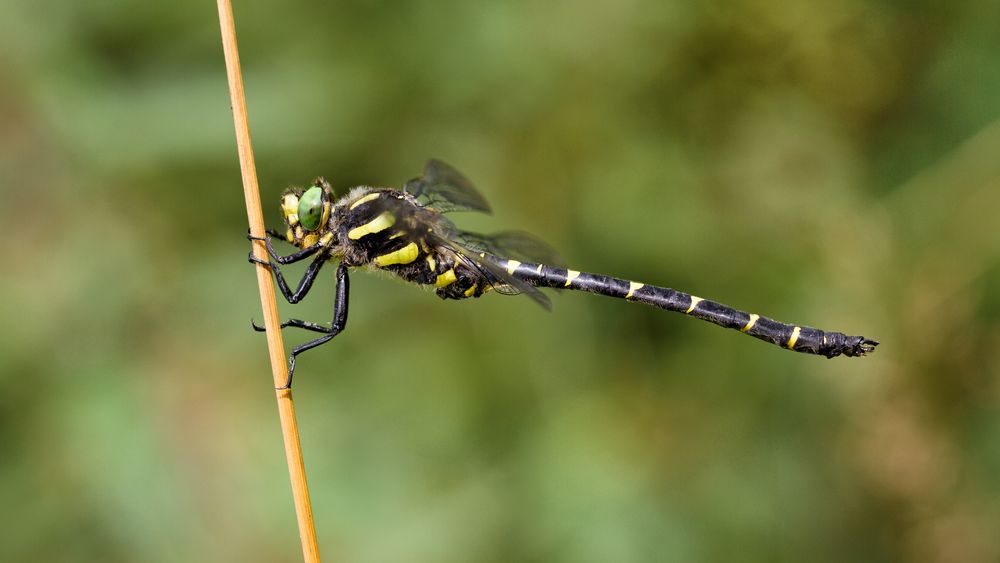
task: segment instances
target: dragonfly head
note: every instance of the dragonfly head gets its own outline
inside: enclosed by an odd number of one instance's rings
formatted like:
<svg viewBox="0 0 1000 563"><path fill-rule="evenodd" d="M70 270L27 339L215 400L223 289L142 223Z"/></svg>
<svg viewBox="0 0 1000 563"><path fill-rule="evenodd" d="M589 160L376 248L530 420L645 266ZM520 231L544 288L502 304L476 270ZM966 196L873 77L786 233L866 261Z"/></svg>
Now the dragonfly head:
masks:
<svg viewBox="0 0 1000 563"><path fill-rule="evenodd" d="M327 231L333 199L333 192L330 184L320 177L307 189L291 188L285 191L281 197L281 207L284 219L287 226L286 239L302 249L316 244Z"/></svg>

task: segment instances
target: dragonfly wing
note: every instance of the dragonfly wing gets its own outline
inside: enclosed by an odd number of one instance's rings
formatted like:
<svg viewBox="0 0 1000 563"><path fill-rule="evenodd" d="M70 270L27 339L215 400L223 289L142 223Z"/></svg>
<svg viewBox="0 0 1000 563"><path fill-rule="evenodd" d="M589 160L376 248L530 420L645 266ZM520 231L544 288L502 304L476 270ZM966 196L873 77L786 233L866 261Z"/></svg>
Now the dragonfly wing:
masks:
<svg viewBox="0 0 1000 563"><path fill-rule="evenodd" d="M485 199L465 176L444 162L436 159L431 159L426 163L422 175L407 181L404 185L403 190L417 198L423 205L441 213L456 211L475 211L491 214L491 208Z"/></svg>
<svg viewBox="0 0 1000 563"><path fill-rule="evenodd" d="M480 274L482 281L487 284L496 292L505 295L526 295L547 310L551 310L551 300L536 287L508 273L506 269L488 258L479 256L480 251L465 246L455 241L440 239L435 241L437 246L449 249L464 265Z"/></svg>
<svg viewBox="0 0 1000 563"><path fill-rule="evenodd" d="M550 245L538 238L528 233L520 231L504 231L487 235L465 231L456 231L453 236L465 247L480 252L488 253L502 258L515 259L522 262L540 263L552 266L563 266L564 262L560 255Z"/></svg>

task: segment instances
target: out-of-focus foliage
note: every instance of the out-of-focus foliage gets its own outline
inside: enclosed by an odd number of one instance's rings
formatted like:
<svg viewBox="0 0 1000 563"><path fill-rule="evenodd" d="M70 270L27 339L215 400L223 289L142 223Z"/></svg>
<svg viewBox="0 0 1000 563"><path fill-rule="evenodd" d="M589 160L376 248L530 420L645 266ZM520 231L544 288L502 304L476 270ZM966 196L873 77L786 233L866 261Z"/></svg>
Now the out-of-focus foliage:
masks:
<svg viewBox="0 0 1000 563"><path fill-rule="evenodd" d="M587 295L561 293L549 315L526 299L489 295L475 302L441 302L431 293L378 275L355 274L349 329L333 344L302 356L295 389L321 546L327 561L389 562L544 561L995 561L1000 555L1000 262L1000 13L992 1L631 2L237 2L236 12L257 161L270 225L278 226L277 195L284 186L324 175L342 190L357 184L399 185L434 155L454 164L478 184L496 208L495 217L455 217L469 229L528 229L551 241L574 267L671 286L789 321L872 336L883 343L872 358L831 360L790 353L681 316ZM0 330L0 561L292 561L298 546L263 337L248 328L260 309L244 236L246 223L215 9L212 2L3 2L0 6L0 213L4 230ZM281 307L284 316L328 320L333 288L331 267L303 305Z"/></svg>

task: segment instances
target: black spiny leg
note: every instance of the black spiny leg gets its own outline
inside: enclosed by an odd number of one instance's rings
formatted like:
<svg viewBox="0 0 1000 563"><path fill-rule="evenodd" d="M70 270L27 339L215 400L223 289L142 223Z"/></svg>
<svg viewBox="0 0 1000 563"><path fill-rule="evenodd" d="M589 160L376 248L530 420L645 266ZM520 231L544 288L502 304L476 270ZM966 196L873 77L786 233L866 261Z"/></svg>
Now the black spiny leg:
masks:
<svg viewBox="0 0 1000 563"><path fill-rule="evenodd" d="M348 315L349 291L349 279L346 265L342 263L338 266L336 274L337 284L332 323L330 329L314 323L293 319L282 323L282 327L293 326L326 334L323 336L295 347L289 356L288 378L285 386L278 389L286 389L291 387L297 355L330 341L345 328Z"/></svg>
<svg viewBox="0 0 1000 563"><path fill-rule="evenodd" d="M247 236L248 240L264 241L268 253L273 261L283 265L300 261L314 254L323 247L317 244L286 256L279 255L274 249L271 243L270 237L258 237L248 234ZM249 256L249 261L267 265L267 263L261 261L254 256L252 250ZM274 233L269 230L268 234Z"/></svg>
<svg viewBox="0 0 1000 563"><path fill-rule="evenodd" d="M290 319L281 324L279 328L294 327L326 334L330 329L322 324L296 319ZM252 329L258 332L266 332L266 328L258 325L251 319Z"/></svg>
<svg viewBox="0 0 1000 563"><path fill-rule="evenodd" d="M248 256L248 261L267 266L274 272L279 288L288 302L294 304L302 300L310 289L324 262L329 258L323 253L315 259L307 269L294 292L291 291L277 264L287 264L300 261L318 252L323 247L317 244L287 256L280 256L274 250L268 237L256 237L248 235L249 240L263 240L273 261L267 261L257 258L252 250Z"/></svg>
<svg viewBox="0 0 1000 563"><path fill-rule="evenodd" d="M282 273L275 263L261 260L251 254L248 259L251 262L269 266L274 273L279 288L282 294L290 304L295 304L302 300L311 288L322 266L329 258L324 255L318 256L308 267L303 277L300 281L295 292L291 291Z"/></svg>

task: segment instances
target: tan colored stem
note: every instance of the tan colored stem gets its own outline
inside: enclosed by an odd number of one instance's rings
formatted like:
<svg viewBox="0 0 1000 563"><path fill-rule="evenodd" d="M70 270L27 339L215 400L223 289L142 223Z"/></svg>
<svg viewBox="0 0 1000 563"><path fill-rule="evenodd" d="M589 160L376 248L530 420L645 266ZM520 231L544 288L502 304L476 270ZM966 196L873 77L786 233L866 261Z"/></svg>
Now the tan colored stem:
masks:
<svg viewBox="0 0 1000 563"><path fill-rule="evenodd" d="M249 130L243 83L240 67L232 8L230 0L217 0L223 45L248 219L251 234L262 237L265 233L258 184ZM309 563L320 561L317 541L291 389L276 390L278 409L304 560ZM288 374L271 271L258 264L256 270L275 388L285 385ZM268 256L264 244L258 241L253 246L256 257L267 260Z"/></svg>

